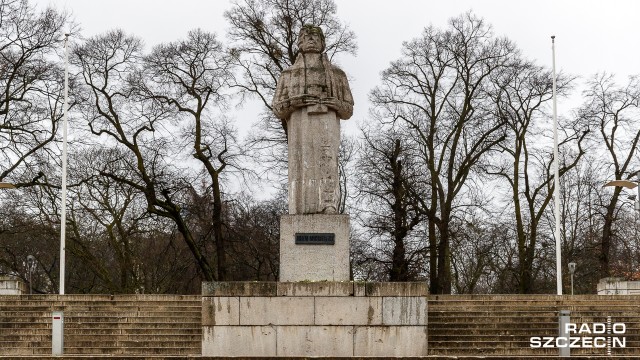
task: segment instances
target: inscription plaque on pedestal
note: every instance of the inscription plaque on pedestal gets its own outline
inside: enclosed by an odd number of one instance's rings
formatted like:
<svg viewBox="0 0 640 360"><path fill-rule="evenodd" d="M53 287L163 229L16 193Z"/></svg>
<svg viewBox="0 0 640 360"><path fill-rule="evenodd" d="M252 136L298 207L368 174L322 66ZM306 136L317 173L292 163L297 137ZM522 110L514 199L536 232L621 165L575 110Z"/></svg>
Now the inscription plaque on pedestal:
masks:
<svg viewBox="0 0 640 360"><path fill-rule="evenodd" d="M335 245L335 233L295 233L295 244L302 245Z"/></svg>

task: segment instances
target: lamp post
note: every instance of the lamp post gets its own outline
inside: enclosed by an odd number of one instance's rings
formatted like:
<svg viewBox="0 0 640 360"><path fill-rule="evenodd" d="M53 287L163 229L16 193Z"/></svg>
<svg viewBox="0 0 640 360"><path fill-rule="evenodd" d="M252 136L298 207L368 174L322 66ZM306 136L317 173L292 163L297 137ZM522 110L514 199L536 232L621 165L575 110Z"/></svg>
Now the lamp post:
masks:
<svg viewBox="0 0 640 360"><path fill-rule="evenodd" d="M628 180L614 180L607 183L603 186L618 187L622 187L630 189L634 189L637 188L637 195L633 195L629 196L629 199L634 199L634 204L636 224L636 232L638 227L638 223L640 220L640 186L638 186L640 183L640 174L638 178L635 182ZM636 251L638 251L638 240L636 237ZM632 265L633 267L633 260Z"/></svg>
<svg viewBox="0 0 640 360"><path fill-rule="evenodd" d="M15 188L15 185L11 184L13 183L0 182L0 188L4 188L13 189Z"/></svg>
<svg viewBox="0 0 640 360"><path fill-rule="evenodd" d="M27 262L29 281L29 293L31 296L33 290L32 283L32 274L36 267L37 266L35 257L32 255L28 255L27 258Z"/></svg>
<svg viewBox="0 0 640 360"><path fill-rule="evenodd" d="M569 273L570 271L571 287L571 294L573 297L574 293L574 275L576 268L576 263L572 262L571 261L568 265Z"/></svg>

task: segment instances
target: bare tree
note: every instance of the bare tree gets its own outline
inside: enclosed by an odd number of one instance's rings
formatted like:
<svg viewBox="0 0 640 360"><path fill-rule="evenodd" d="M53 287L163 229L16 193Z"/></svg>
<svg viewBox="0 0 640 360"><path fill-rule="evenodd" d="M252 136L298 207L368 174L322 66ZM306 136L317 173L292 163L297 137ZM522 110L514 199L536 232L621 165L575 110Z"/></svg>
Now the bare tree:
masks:
<svg viewBox="0 0 640 360"><path fill-rule="evenodd" d="M496 91L490 78L509 67L517 53L514 44L507 39L494 37L491 27L470 12L450 20L447 30L441 30L432 26L425 29L422 36L404 44L402 58L394 62L382 74L382 85L373 90L371 98L377 110L390 121L408 130L420 151L420 158L430 178L429 195L422 203L422 209L428 219L430 258L430 293L451 293L450 226L455 202L464 193L466 180L481 158L496 149L496 145L506 138L503 119L493 116L490 92Z"/></svg>
<svg viewBox="0 0 640 360"><path fill-rule="evenodd" d="M640 129L638 122L640 115L640 79L636 76L630 77L628 83L623 86L617 85L613 76L606 74L598 74L589 81L587 90L584 92L585 102L580 111L580 115L592 123L599 133L596 148L604 152L610 178L620 179L635 180L640 174L638 167L638 156L640 136ZM604 222L602 226L602 234L599 257L600 277L606 277L611 275L611 261L612 243L615 236L613 229L615 214L621 200L622 187L614 187L610 198L604 205Z"/></svg>
<svg viewBox="0 0 640 360"><path fill-rule="evenodd" d="M339 199L337 212L341 214L347 213L348 201L351 197L349 192L350 188L349 178L354 175L352 174L353 168L352 164L355 160L357 149L357 140L353 137L343 134L341 134L340 144L338 157L339 175Z"/></svg>
<svg viewBox="0 0 640 360"><path fill-rule="evenodd" d="M551 117L547 111L552 95L552 76L549 70L525 61L520 61L513 64L509 70L502 73L500 78L496 80L500 88L494 97L496 116L504 120L508 130L507 140L499 146L506 157L502 163L495 157L487 161L485 168L491 174L497 175L509 185L509 207L513 206L517 244L517 283L519 293L531 293L535 291L534 287L535 273L534 264L542 265L538 261L540 254L540 225L553 197L553 172L551 168L553 156L548 149L538 145L545 137L538 120ZM577 165L580 159L585 153L584 145L589 127L580 119L572 121L565 121L560 124L560 131L563 135L559 145L563 156L559 170L561 176ZM573 79L562 76L558 78L558 94L563 97L570 89L569 83Z"/></svg>
<svg viewBox="0 0 640 360"><path fill-rule="evenodd" d="M276 198L262 201L258 201L247 195L239 195L233 201L228 203L230 221L227 228L230 240L230 268L233 269L231 279L239 280L274 281L278 279L279 265L279 242L280 238L279 219L282 214L286 213L287 209L286 203L283 198Z"/></svg>
<svg viewBox="0 0 640 360"><path fill-rule="evenodd" d="M416 149L412 149L402 134L389 129L381 129L377 126L371 126L363 129L362 148L359 154L354 176L357 178L356 191L358 217L372 242L381 242L377 254L372 254L378 262L384 263L389 281L408 281L418 279L425 268L422 261L426 252L424 246L416 245L415 230L423 219L416 196L426 196L420 189L424 187L424 177L415 161Z"/></svg>
<svg viewBox="0 0 640 360"><path fill-rule="evenodd" d="M55 214L51 211L53 204L48 202L47 198L54 198L53 193L48 194L52 197L39 197L38 194L46 194L50 187L30 187L4 195L0 204L0 274L7 274L17 276L29 282L27 256L32 255L36 259L31 280L34 293L42 293L57 292L58 266L57 258L59 231L55 222ZM39 199L44 211L41 212L37 205L27 200Z"/></svg>
<svg viewBox="0 0 640 360"><path fill-rule="evenodd" d="M610 192L601 186L609 179L608 166L600 160L600 156L596 152L592 151L583 157L578 165L570 170L561 177L561 213L563 266L571 261L577 263L574 285L576 294L589 294L597 291L597 284L600 278L600 236L606 211L606 205L610 200ZM635 242L638 238L635 234L637 229L633 216L633 204L628 203L626 207L621 205L615 215L614 232L618 234L613 244L630 246L630 250L635 247ZM638 251L619 251L623 246L614 246L612 253L612 264L623 263L626 271L631 271L638 262L628 257ZM567 284L569 281L568 270L564 272ZM549 224L554 223L550 215ZM630 235L625 237L624 232Z"/></svg>
<svg viewBox="0 0 640 360"><path fill-rule="evenodd" d="M180 123L184 130L185 145L204 168L208 177L213 204L212 220L213 239L216 245L217 267L217 280L224 280L228 278L226 241L223 232L223 216L222 179L223 173L238 165L236 159L240 154L234 130L228 121L219 114L216 118L213 109L223 107L223 92L231 76L229 58L225 55L221 43L216 40L214 35L200 30L194 30L189 33L186 40L159 45L144 59L143 70L138 74L136 88L140 90L141 96L158 102L160 106L168 106L178 111Z"/></svg>
<svg viewBox="0 0 640 360"><path fill-rule="evenodd" d="M171 220L149 214L144 196L134 188L98 173L106 167L115 173L126 172L115 159L121 155L119 150L94 144L89 148L73 151L69 163L69 202L67 222L67 246L66 282L69 293L199 293L201 280L195 263ZM59 266L58 256L59 234L59 195L55 187L47 186L21 188L8 199L0 213L4 223L0 228L0 272L17 274L27 280L26 255L34 255L37 263L33 278L33 290L38 293L57 293ZM50 181L59 182L59 178L53 177Z"/></svg>
<svg viewBox="0 0 640 360"><path fill-rule="evenodd" d="M181 172L171 162L180 152L172 135L165 130L173 116L171 109L149 102L137 95L136 82L131 79L132 75L141 72L143 57L141 43L138 39L126 35L121 31L114 31L89 39L81 46L74 49L74 62L80 69L80 76L85 84L84 89L89 95L81 108L82 116L88 121L91 134L105 138L124 151L118 161L121 167L127 171L115 173L106 168L99 173L131 187L144 195L149 213L168 218L174 222L197 263L204 279L210 281L215 279L216 273L205 253L203 247L198 245L197 237L193 234L184 215L181 197L191 180L176 175Z"/></svg>
<svg viewBox="0 0 640 360"><path fill-rule="evenodd" d="M0 182L10 178L19 187L37 184L44 175L39 168L39 163L47 161L48 153L57 133L59 120L62 116L63 94L63 72L60 64L55 61L57 48L61 47L64 27L69 24L66 14L60 13L51 8L39 12L25 0L1 0L0 5Z"/></svg>
<svg viewBox="0 0 640 360"><path fill-rule="evenodd" d="M117 162L110 162L119 155L114 149L96 147L75 153L71 162L70 172L79 184L70 188L70 194L72 199L68 224L70 241L68 247L76 262L84 262L83 266L95 275L101 287L110 293L136 293L144 290L144 279L140 278L141 252L148 228L159 227L157 222L149 221L151 217L147 212L143 196L132 187L118 182L109 177L98 175L98 171L111 167L117 167ZM74 282L77 289L82 285L82 276ZM119 169L112 169L116 174Z"/></svg>
<svg viewBox="0 0 640 360"><path fill-rule="evenodd" d="M497 225L498 223L490 218L487 214L481 215L480 211L468 214L465 218L458 218L452 224L451 248L453 254L457 254L452 259L452 269L453 289L457 294L490 293L495 286L495 280L491 275L491 270L498 268L500 273L507 271L504 267L493 267L501 256L501 247L505 245L501 241L497 233L503 231Z"/></svg>

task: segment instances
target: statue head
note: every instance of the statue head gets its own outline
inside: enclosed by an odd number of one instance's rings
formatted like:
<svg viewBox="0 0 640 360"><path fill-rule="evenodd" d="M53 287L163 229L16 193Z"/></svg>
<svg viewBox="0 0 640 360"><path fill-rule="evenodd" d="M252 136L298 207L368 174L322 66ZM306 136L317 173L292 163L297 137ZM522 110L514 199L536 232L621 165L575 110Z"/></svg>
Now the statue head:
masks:
<svg viewBox="0 0 640 360"><path fill-rule="evenodd" d="M321 28L317 26L307 24L302 27L299 34L298 41L298 46L301 52L306 53L322 53L325 48L325 38L323 32Z"/></svg>

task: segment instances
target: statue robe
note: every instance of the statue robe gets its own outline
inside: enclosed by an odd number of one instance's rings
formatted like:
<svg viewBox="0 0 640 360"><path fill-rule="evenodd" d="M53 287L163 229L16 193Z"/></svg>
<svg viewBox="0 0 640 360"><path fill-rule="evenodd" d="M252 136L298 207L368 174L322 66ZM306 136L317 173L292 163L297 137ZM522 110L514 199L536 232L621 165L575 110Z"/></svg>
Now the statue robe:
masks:
<svg viewBox="0 0 640 360"><path fill-rule="evenodd" d="M317 53L305 54L300 53L294 65L283 71L279 79L273 102L273 110L275 115L286 122L288 145L288 172L289 214L337 213L340 195L339 186L338 154L340 142L340 119L347 119L351 117L353 109L353 100L345 73L329 63L326 55Z"/></svg>

